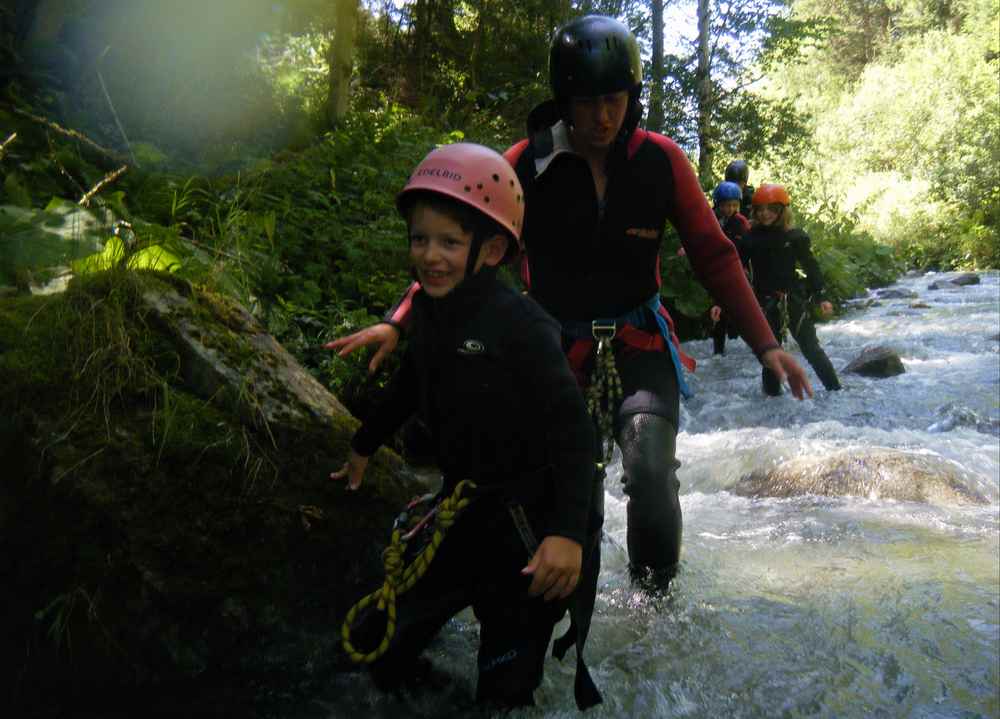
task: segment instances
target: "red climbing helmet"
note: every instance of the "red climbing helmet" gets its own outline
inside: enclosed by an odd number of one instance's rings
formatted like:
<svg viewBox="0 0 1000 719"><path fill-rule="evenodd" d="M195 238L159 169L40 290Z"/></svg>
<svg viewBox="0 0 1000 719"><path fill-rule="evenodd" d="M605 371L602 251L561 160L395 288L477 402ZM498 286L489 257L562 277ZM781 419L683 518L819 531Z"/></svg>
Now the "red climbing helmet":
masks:
<svg viewBox="0 0 1000 719"><path fill-rule="evenodd" d="M770 204L778 204L786 206L790 205L790 196L784 187L779 184L766 183L757 188L752 197L751 203L754 206Z"/></svg>
<svg viewBox="0 0 1000 719"><path fill-rule="evenodd" d="M407 194L414 191L431 191L453 198L478 210L492 219L509 232L520 247L524 213L524 201L522 187L514 170L504 157L488 147L472 143L456 143L441 146L431 151L416 167L402 191L397 196L397 207L403 212L402 202Z"/></svg>

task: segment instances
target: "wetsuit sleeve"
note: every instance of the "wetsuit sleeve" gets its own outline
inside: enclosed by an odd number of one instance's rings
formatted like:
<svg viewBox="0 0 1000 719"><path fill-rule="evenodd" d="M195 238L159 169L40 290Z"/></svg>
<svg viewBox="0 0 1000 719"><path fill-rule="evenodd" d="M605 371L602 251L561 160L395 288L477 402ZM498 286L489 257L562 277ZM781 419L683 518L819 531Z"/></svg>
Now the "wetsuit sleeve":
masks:
<svg viewBox="0 0 1000 719"><path fill-rule="evenodd" d="M811 240L805 232L798 230L796 234L794 245L796 254L796 259L806 273L806 284L811 302L821 302L824 297L824 281L817 261L811 250Z"/></svg>
<svg viewBox="0 0 1000 719"><path fill-rule="evenodd" d="M674 197L668 217L676 229L697 277L724 311L758 357L767 350L779 346L758 304L744 273L739 256L734 245L724 234L702 191L690 162L678 145L664 136L649 134L665 153L674 179Z"/></svg>
<svg viewBox="0 0 1000 719"><path fill-rule="evenodd" d="M561 347L559 330L552 320L546 317L523 322L510 345L510 356L518 358L517 372L528 396L537 398L536 406L542 415L534 424L545 428L549 462L552 467L555 503L550 514L545 521L544 534L562 536L584 544L586 536L595 471L595 434L582 394Z"/></svg>
<svg viewBox="0 0 1000 719"><path fill-rule="evenodd" d="M418 282L413 282L406 290L400 298L389 310L383 317L383 322L387 323L395 327L401 331L408 329L410 321L410 314L412 307L412 299L414 295L421 287Z"/></svg>
<svg viewBox="0 0 1000 719"><path fill-rule="evenodd" d="M373 413L356 432L351 441L351 447L358 454L366 457L370 456L393 435L417 409L417 380L411 351L407 351L396 374L390 382L382 399Z"/></svg>

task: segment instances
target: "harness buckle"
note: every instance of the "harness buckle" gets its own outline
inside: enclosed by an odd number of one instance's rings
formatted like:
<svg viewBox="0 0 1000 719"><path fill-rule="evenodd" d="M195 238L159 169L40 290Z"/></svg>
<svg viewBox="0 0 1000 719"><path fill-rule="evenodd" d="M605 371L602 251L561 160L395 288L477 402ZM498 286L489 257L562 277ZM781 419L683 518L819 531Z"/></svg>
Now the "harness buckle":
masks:
<svg viewBox="0 0 1000 719"><path fill-rule="evenodd" d="M591 322L592 328L592 335L597 342L609 341L613 339L617 331L616 323L613 319L609 321L595 320Z"/></svg>

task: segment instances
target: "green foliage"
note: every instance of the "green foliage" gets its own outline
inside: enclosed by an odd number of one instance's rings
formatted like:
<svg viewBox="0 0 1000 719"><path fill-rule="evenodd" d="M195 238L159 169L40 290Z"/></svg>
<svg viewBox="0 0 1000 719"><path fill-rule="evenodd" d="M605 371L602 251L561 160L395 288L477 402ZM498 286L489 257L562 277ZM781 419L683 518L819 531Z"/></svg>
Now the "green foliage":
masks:
<svg viewBox="0 0 1000 719"><path fill-rule="evenodd" d="M814 214L823 203L856 220L858 229L870 234L878 243L893 246L909 264L940 269L997 267L1000 238L1000 112L997 6L992 0L972 0L948 4L907 3L839 6L820 0L802 0L795 5L796 15L815 18L825 13L841 23L840 30L795 59L777 62L764 96L796 106L811 134L809 143L785 141L761 169L766 180L779 179L797 190L800 205Z"/></svg>

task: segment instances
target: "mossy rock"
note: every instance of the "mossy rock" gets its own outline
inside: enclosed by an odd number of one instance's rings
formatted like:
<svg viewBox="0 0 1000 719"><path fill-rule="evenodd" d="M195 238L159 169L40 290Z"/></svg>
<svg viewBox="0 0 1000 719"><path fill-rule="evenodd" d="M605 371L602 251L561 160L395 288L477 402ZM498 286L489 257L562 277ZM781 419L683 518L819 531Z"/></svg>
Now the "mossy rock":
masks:
<svg viewBox="0 0 1000 719"><path fill-rule="evenodd" d="M420 489L409 480L398 456L385 451L375 455L362 490L349 493L326 477L344 458L356 421L346 413L305 412L291 394L284 412L274 387L269 421L240 409L239 401L253 395L253 385L235 398L223 389L211 394L188 384L176 331L143 299L151 293L184 297L205 336L230 333L239 309L165 274L116 270L75 279L65 294L0 299L0 446L5 466L0 487L0 604L3 608L3 666L20 666L14 696L21 709L49 708L56 714L66 703L168 689L174 696L217 676L247 687L252 677L281 681L307 664L322 672L347 666L334 637L349 606L382 578L380 553L397 510ZM260 349L245 337L232 340L248 363Z"/></svg>

